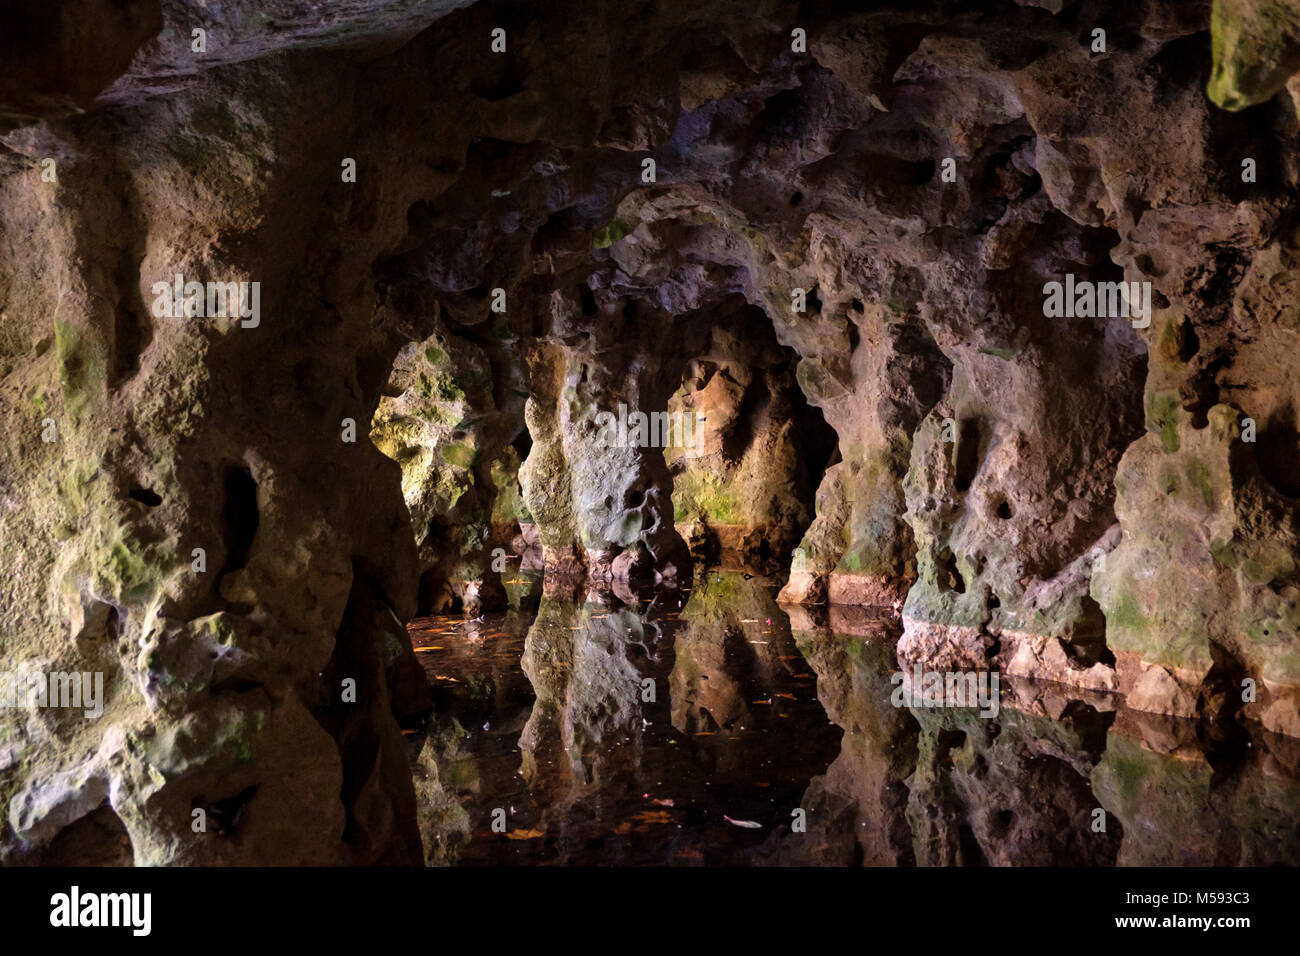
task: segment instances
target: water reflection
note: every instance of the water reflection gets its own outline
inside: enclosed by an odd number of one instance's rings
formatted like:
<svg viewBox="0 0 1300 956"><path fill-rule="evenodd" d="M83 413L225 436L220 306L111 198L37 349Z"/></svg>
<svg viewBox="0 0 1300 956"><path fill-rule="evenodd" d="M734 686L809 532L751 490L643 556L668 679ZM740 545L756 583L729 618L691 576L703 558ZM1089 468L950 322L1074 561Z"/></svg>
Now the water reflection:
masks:
<svg viewBox="0 0 1300 956"><path fill-rule="evenodd" d="M411 636L435 690L439 708L427 731L410 737L426 852L430 863L491 864L837 865L1262 864L1300 862L1300 742L1252 730L1213 728L1116 709L1114 699L1066 697L1055 686L1003 680L1002 708L994 720L974 710L891 706L898 624L860 611L779 609L774 581L737 571L703 572L687 594L578 595L522 572L512 584L512 612L472 622L439 618L414 622ZM493 830L494 811L507 831Z"/></svg>

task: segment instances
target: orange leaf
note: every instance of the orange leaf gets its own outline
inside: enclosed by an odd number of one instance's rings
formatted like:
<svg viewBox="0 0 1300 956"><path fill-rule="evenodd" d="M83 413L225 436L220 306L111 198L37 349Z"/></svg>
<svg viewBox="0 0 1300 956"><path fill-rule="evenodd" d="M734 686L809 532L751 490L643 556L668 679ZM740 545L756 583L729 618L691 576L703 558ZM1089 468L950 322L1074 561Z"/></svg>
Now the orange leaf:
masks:
<svg viewBox="0 0 1300 956"><path fill-rule="evenodd" d="M535 829L522 829L511 832L506 832L505 836L512 840L526 840L535 839L544 836L544 831Z"/></svg>

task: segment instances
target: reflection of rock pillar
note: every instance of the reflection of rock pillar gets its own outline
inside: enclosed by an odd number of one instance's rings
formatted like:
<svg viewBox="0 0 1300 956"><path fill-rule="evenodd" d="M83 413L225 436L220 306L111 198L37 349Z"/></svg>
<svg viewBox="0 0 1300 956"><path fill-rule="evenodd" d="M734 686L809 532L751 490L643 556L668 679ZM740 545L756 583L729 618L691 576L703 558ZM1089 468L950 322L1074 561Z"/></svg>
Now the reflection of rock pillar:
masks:
<svg viewBox="0 0 1300 956"><path fill-rule="evenodd" d="M560 774L555 783L573 800L593 790L608 755L602 742L611 736L641 736L641 675L628 656L628 646L641 632L641 621L629 610L613 611L596 604L576 605L569 601L544 597L526 641L522 665L537 697L519 743L522 756L522 775L534 791L552 782L547 773Z"/></svg>
<svg viewBox="0 0 1300 956"><path fill-rule="evenodd" d="M751 644L746 635L760 631L758 623L781 614L765 585L758 579L746 579L741 572L714 572L698 578L681 615L686 625L677 635L674 644L675 662L670 677L672 726L686 735L702 731L727 732L747 724L752 698L771 693L778 663L773 656L776 645L765 639L763 644Z"/></svg>
<svg viewBox="0 0 1300 956"><path fill-rule="evenodd" d="M907 782L910 792L908 811L918 865L1115 865L1123 828L1116 820L1102 833L1093 828L1098 803L1089 775L1104 745L1105 718L1087 710L1067 721L1054 721L1004 709L996 719L982 719L974 709L910 707L921 728L916 769Z"/></svg>
<svg viewBox="0 0 1300 956"><path fill-rule="evenodd" d="M1247 748L1243 739L1236 742L1243 759L1228 779L1218 780L1218 768L1207 758L1197 726L1193 722L1122 708L1106 736L1105 751L1091 776L1098 803L1106 812L1109 826L1124 832L1116 864L1130 866L1247 866L1292 865L1300 855L1300 831L1293 825L1300 808L1300 780L1295 772L1297 749L1294 739L1253 729Z"/></svg>
<svg viewBox="0 0 1300 956"><path fill-rule="evenodd" d="M875 865L909 865L914 862L913 841L906 814L908 791L905 782L916 766L917 723L906 708L891 707L889 674L894 670L892 635L878 623L832 629L817 626L803 614L794 615L791 622L798 647L818 676L817 693L831 720L844 729L840 754L821 777L814 778L799 805L807 811L808 835L786 840L781 852L792 854L791 862L804 862L799 847L825 847L805 862Z"/></svg>

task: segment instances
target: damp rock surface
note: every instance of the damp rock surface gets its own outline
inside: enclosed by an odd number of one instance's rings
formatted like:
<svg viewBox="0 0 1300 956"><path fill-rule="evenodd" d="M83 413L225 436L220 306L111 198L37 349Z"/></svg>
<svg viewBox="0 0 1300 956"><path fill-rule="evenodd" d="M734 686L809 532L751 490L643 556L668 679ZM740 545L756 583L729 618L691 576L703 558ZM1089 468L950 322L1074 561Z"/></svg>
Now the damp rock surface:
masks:
<svg viewBox="0 0 1300 956"><path fill-rule="evenodd" d="M62 859L76 846L104 861L163 864L415 864L449 857L465 833L434 743L413 772L404 741L436 704L405 627L418 613L520 611L520 569L542 567L551 597L573 586L624 601L650 585L687 594L698 566L727 550L764 566L790 614L876 607L900 613L898 659L1044 682L1158 718L1300 738L1300 569L1296 564L1300 445L1295 199L1300 18L1294 3L1174 2L798 4L784 0L526 5L392 0L210 4L66 3L67 17L0 13L0 346L0 600L4 672L100 674L102 713L49 706L0 710L0 861ZM1204 766L1186 774L1179 743L1156 758L1099 745L1094 725L1076 720L1049 754L982 739L960 719L877 716L846 736L871 770L827 769L817 800L884 805L883 835L839 849L883 861L1001 860L987 842L996 831L1028 862L1041 835L1080 818L1091 786L1139 827L1148 808L1134 766L1176 778L1188 801L1237 826L1273 795L1206 793ZM601 746L634 717L622 635L567 608L542 610L583 637L530 645L524 659L540 705L520 731L534 748ZM677 722L735 721L750 706L695 679L726 663L732 625L712 622L683 641ZM1024 797L1007 796L994 818L926 814L930 795L986 804L1024 778L1071 799L1038 816ZM625 414L702 414L690 448L652 432L626 442L601 427ZM856 676L832 706L851 714L884 688ZM1093 863L1139 858L1118 836L1077 850ZM829 684L851 673L842 654L809 645ZM918 741L915 767L887 759L879 736ZM1260 856L1250 846L1217 853L1234 863ZM1006 740L1037 739L1028 718ZM586 699L572 668L604 696Z"/></svg>

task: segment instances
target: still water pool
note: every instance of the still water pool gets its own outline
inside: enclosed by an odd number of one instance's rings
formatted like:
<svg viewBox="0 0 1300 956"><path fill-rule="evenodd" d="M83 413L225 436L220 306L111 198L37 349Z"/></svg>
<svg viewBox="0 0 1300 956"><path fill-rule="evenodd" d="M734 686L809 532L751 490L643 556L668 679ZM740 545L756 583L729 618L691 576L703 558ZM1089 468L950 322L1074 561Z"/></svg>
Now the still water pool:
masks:
<svg viewBox="0 0 1300 956"><path fill-rule="evenodd" d="M1002 707L992 720L972 709L893 707L898 620L852 609L783 609L774 602L777 582L738 570L703 570L687 592L646 592L629 604L608 596L543 593L540 580L522 574L511 582L515 610L470 621L457 617L417 619L409 626L413 644L435 690L436 713L426 730L407 732L428 862L461 865L1258 865L1300 863L1300 742L1242 727L1216 728L1127 710L1113 697L1080 698L1056 686L1002 680Z"/></svg>

